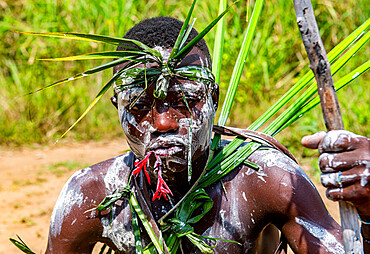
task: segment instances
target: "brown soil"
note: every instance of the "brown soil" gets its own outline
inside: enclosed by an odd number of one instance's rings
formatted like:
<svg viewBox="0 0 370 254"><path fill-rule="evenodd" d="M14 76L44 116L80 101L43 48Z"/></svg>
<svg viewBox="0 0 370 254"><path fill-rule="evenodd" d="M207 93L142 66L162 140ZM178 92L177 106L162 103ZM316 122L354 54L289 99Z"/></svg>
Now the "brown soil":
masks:
<svg viewBox="0 0 370 254"><path fill-rule="evenodd" d="M2 179L0 186L0 201L2 205L3 215L1 220L0 235L0 254L7 253L21 253L9 242L9 237L16 237L16 233L27 243L29 247L37 253L43 253L46 247L49 223L50 218L54 204L64 184L71 175L79 168L87 166L104 160L120 154L128 148L126 143L123 139L106 142L96 142L65 144L35 149L24 148L20 150L10 150L4 149L0 150L0 164ZM339 217L338 205L327 200L324 196L324 189L321 185L316 184L321 195L330 212L337 221Z"/></svg>

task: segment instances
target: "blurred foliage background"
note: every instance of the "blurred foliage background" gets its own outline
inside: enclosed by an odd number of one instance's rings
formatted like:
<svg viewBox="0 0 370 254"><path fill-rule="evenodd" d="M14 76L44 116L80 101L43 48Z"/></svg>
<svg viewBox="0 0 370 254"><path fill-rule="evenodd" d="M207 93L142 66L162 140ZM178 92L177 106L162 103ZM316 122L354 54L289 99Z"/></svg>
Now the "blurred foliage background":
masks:
<svg viewBox="0 0 370 254"><path fill-rule="evenodd" d="M54 142L80 115L84 111L99 89L113 75L110 71L70 83L29 96L16 97L61 79L83 71L93 66L99 65L102 61L88 62L42 62L35 59L74 55L95 51L114 50L114 47L100 44L37 37L15 33L13 31L61 32L68 31L100 34L122 37L129 28L139 21L150 17L164 15L184 20L192 0L181 1L173 0L125 0L119 1L109 0L0 0L0 146L15 146L38 143L44 144ZM271 105L308 70L308 61L295 20L293 1L277 0L266 1L246 65L228 125L240 127L246 127ZM322 0L313 2L316 15L324 44L328 51L366 20L370 15L368 0ZM123 135L115 109L110 102L111 92L69 133L64 141L108 139ZM369 72L339 93L339 97L346 129L369 136L368 119L370 108L368 83L370 75ZM243 0L236 4L226 17L227 25L221 82L221 102L225 95L228 83L247 25L246 17L251 15L251 8L247 11L247 1ZM298 144L303 135L324 129L323 120L318 107L276 137L300 157L310 157L315 153L304 149ZM217 14L217 4L212 0L198 0L193 16L198 18L194 27L201 31ZM370 52L367 44L338 76L342 76L367 60ZM205 37L212 53L214 31Z"/></svg>

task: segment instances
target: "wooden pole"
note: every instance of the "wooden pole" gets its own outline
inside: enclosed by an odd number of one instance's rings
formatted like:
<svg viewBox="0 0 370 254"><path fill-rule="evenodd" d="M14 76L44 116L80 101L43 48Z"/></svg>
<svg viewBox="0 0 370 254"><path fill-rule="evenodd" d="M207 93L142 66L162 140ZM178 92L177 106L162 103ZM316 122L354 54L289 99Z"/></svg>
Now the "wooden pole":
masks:
<svg viewBox="0 0 370 254"><path fill-rule="evenodd" d="M299 27L303 42L310 61L310 68L314 73L318 88L323 115L326 127L328 131L333 130L343 130L344 128L343 123L331 73L330 66L319 32L313 10L312 5L310 0L294 0L294 3L298 27ZM340 211L345 253L363 254L362 245L360 239L360 231L357 213L354 207L349 203L342 201L339 204Z"/></svg>

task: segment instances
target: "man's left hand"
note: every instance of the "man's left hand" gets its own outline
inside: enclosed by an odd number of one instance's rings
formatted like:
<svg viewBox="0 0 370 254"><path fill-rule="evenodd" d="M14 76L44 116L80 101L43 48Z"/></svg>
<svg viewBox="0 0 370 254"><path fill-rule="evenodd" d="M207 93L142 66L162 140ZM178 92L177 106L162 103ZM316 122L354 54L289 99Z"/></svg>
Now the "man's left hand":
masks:
<svg viewBox="0 0 370 254"><path fill-rule="evenodd" d="M319 162L319 167L322 172L321 179L322 184L327 188L326 196L335 202L341 200L351 202L356 207L361 218L364 221L370 222L370 139L366 137L360 136L348 131L340 130L335 130L328 132L319 132L313 135L303 137L301 142L303 146L313 149L318 149L320 153Z"/></svg>

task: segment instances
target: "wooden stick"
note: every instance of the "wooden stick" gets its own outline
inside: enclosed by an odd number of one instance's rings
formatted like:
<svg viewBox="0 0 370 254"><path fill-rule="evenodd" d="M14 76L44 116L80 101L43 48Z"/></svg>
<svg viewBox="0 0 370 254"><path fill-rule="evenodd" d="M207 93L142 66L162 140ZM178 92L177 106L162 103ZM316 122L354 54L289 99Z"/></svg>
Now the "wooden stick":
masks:
<svg viewBox="0 0 370 254"><path fill-rule="evenodd" d="M331 73L330 66L320 35L310 0L294 0L295 10L298 24L304 45L310 61L310 67L314 73L318 88L322 110L327 130L343 130L344 128L343 123ZM354 207L349 203L342 201L339 204L340 211L345 253L363 254L362 245L360 239L360 232L357 213Z"/></svg>

